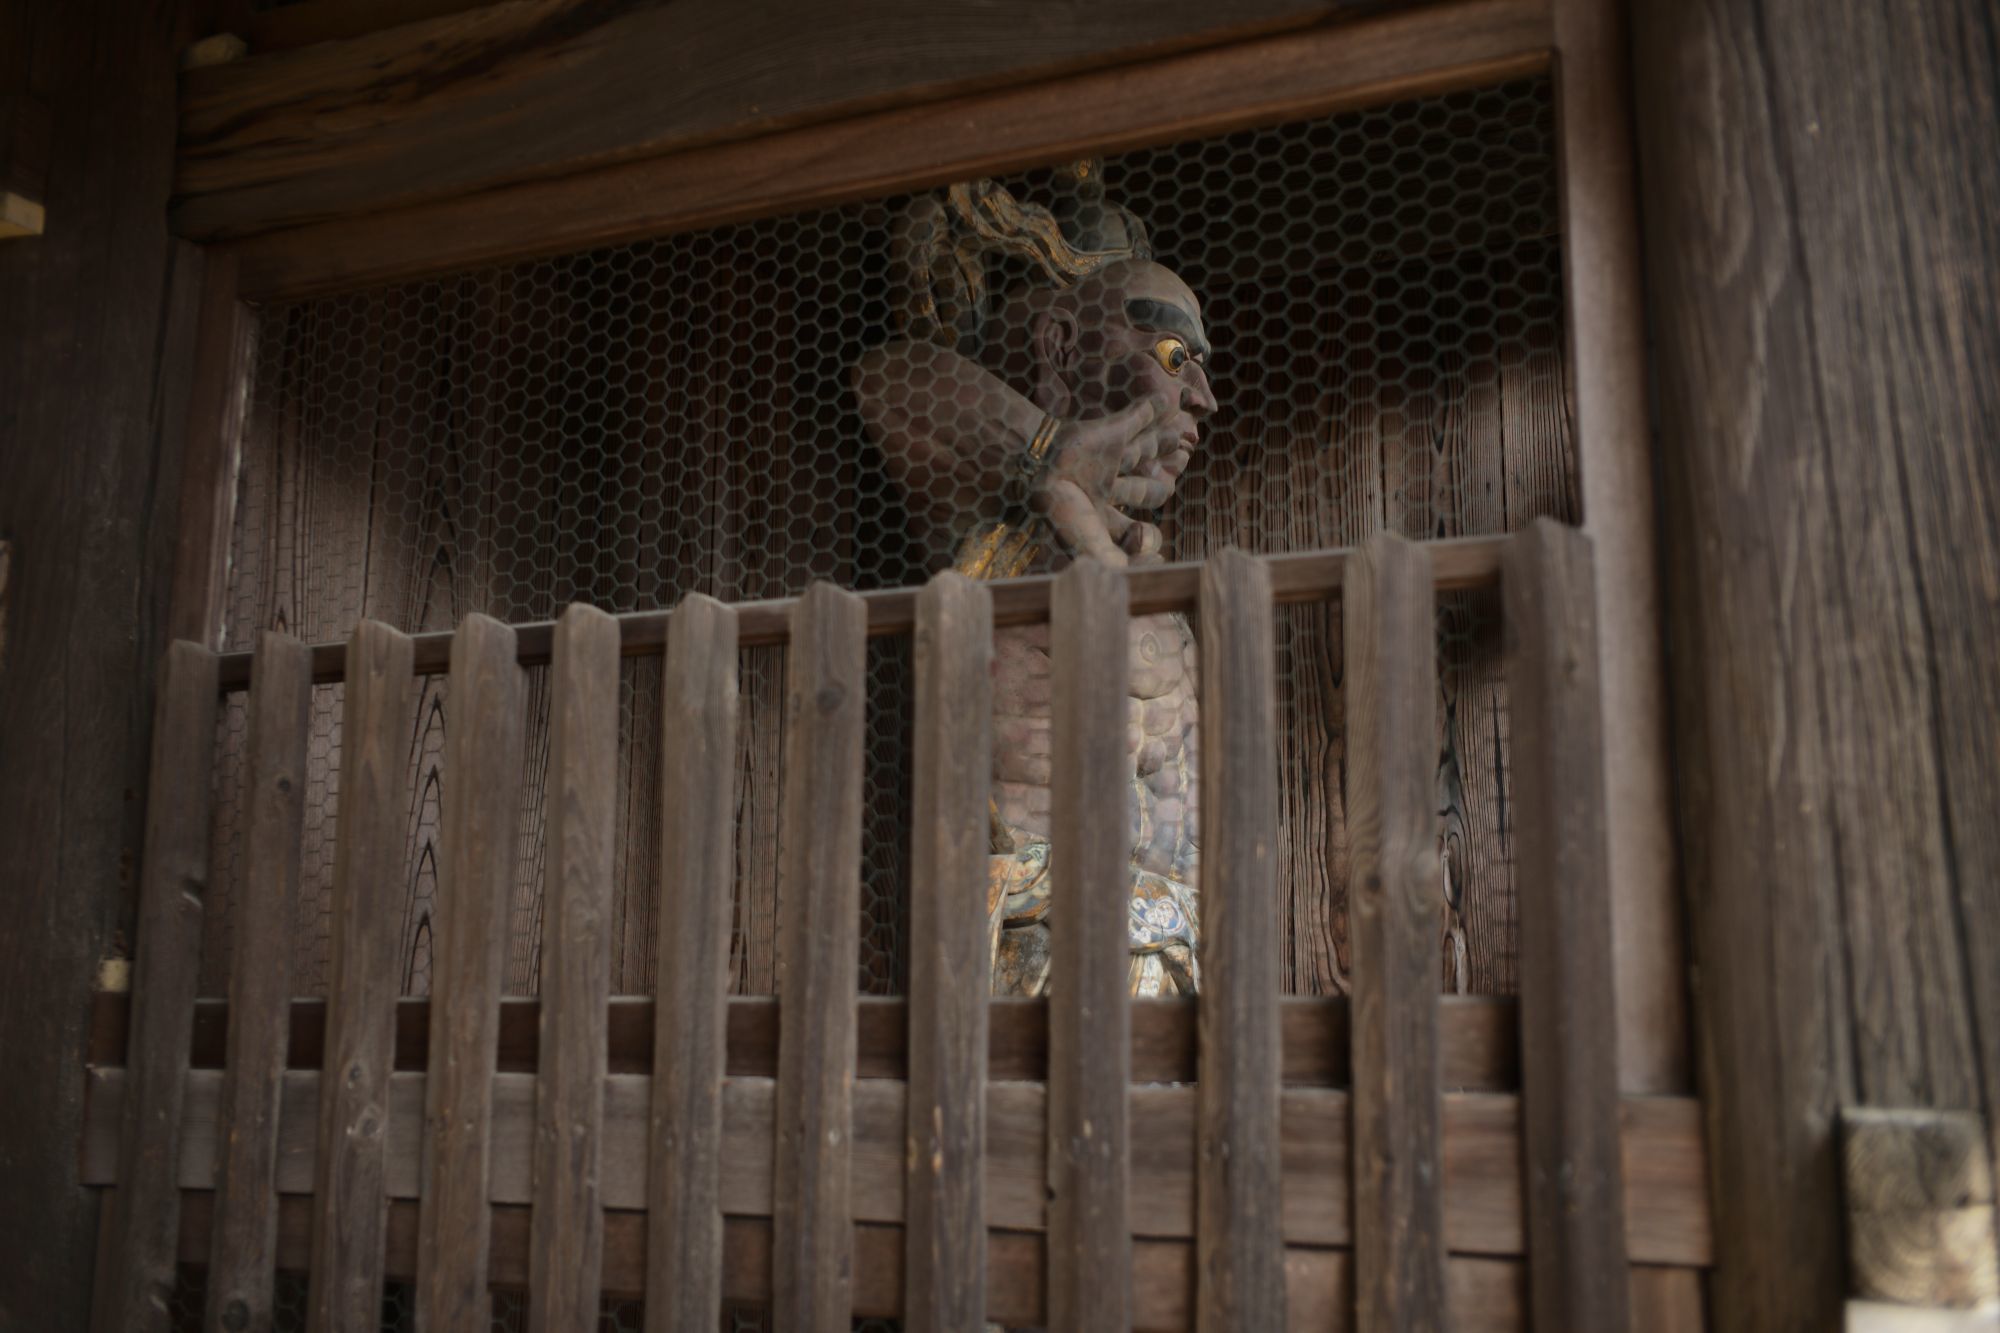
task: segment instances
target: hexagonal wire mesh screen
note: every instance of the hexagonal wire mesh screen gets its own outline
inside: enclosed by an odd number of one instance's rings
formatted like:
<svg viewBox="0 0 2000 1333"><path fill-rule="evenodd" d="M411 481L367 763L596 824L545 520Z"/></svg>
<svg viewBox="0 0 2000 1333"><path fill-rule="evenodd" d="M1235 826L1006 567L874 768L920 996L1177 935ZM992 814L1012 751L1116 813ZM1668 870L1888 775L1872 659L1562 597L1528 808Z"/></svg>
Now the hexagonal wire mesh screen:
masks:
<svg viewBox="0 0 2000 1333"><path fill-rule="evenodd" d="M1173 484L1098 517L1114 542L1188 560L1230 543L1261 553L1351 545L1382 527L1421 539L1510 531L1541 515L1579 516L1564 380L1552 93L1540 78L1109 158L1087 189L1068 168L1022 174L952 217L946 192L820 210L381 290L275 305L263 310L228 576L226 646L251 648L261 628L338 640L364 615L410 631L444 629L474 610L516 622L551 618L573 600L620 612L665 608L692 591L734 600L795 594L816 577L864 590L917 583L939 566L995 553L996 516L1018 536L1047 521L1009 468L927 477L894 411L909 408L918 348L945 349L1010 387L1001 417L1024 401L1058 414L1039 384L1062 355L1033 336L1056 267L1096 248L1148 251L1199 303L1199 326L1177 339L1200 363L1174 379L1205 386L1197 447L1147 445L1149 476ZM1457 593L1440 598L1439 862L1443 977L1448 990L1514 990L1512 861L1506 817L1507 719L1496 596ZM1346 959L1340 617L1338 605L1280 608L1281 878L1287 897L1284 981L1296 993L1343 990ZM870 642L862 988L900 989L909 847L911 652L906 639ZM734 984L742 993L774 990L784 649L742 653ZM659 663L623 666L614 988L653 990ZM342 691L316 688L294 978L301 994L325 993ZM404 989L425 994L447 703L443 678L426 679L410 753ZM532 993L538 977L549 681L536 669L507 988ZM204 991L224 992L240 868L245 699L225 705ZM1137 323L1164 371L1173 356L1157 309ZM1117 294L1176 304L1178 295L1125 282ZM1085 311L1083 325L1128 312L1129 299ZM918 289L941 295L929 326Z"/></svg>
<svg viewBox="0 0 2000 1333"><path fill-rule="evenodd" d="M1383 527L1425 539L1511 530L1544 513L1574 520L1579 506L1565 404L1551 88L1538 79L1122 155L1101 164L1102 208L1061 168L1004 180L1014 241L968 251L927 194L808 212L403 286L270 306L263 313L228 575L227 646L245 648L268 626L315 641L342 638L364 614L408 630L445 629L472 610L514 621L548 619L577 599L619 612L664 608L695 590L731 600L795 594L816 577L863 589L917 583L1018 498L1004 468L940 494L883 438L896 394L856 382L865 357L962 336L954 355L985 363L1027 402L1048 357L1022 333L1053 261L1032 243L1036 208L1052 206L1078 247L1142 243L1198 300L1212 410L1168 500L1127 506L1167 558L1190 559L1230 542L1259 553L1348 545ZM1513 989L1511 858L1504 816L1506 725L1495 598L1460 594L1441 599L1440 870L1450 907L1440 928L1448 988L1502 993ZM1345 974L1338 606L1279 609L1287 988L1308 994L1340 990ZM871 641L862 988L899 988L909 836L909 642ZM785 651L761 647L743 652L735 984L744 992L772 991ZM658 663L638 659L623 668L615 987L652 989ZM302 994L324 992L338 774L340 687L316 689L296 977ZM412 741L405 982L426 992L446 702L443 678L427 679ZM508 988L530 993L537 978L548 680L537 670ZM245 701L224 708L217 855L204 988L224 989L238 860ZM940 329L912 328L912 265L929 264ZM986 286L983 324L965 284Z"/></svg>

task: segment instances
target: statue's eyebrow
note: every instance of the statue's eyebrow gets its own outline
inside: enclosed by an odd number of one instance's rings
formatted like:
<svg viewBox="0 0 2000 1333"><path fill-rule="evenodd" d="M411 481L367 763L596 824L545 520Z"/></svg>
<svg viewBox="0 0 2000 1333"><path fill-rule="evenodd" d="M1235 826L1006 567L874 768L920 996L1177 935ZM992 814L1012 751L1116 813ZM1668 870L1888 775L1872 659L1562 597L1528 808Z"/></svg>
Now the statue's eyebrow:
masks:
<svg viewBox="0 0 2000 1333"><path fill-rule="evenodd" d="M1147 298L1132 298L1125 301L1126 316L1136 327L1173 334L1182 338L1196 357L1204 358L1211 351L1199 328L1185 310L1175 305Z"/></svg>

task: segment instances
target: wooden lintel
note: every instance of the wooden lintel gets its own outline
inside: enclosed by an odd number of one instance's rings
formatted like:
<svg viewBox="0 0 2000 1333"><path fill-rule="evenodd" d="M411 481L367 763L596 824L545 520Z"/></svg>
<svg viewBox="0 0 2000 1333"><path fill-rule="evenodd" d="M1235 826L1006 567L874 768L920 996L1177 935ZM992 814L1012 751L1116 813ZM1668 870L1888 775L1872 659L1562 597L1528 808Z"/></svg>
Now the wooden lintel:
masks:
<svg viewBox="0 0 2000 1333"><path fill-rule="evenodd" d="M1451 0L1182 54L1154 54L1144 61L949 96L932 87L929 100L795 126L707 144L653 145L649 156L569 162L570 175L520 179L398 207L386 195L370 194L336 219L312 222L287 200L200 194L184 174L177 226L202 239L240 237L245 296L260 299L303 296L437 274L469 266L523 259L889 194L1096 153L1116 152L1504 80L1549 67L1551 34L1547 0ZM255 59L219 73L257 67Z"/></svg>

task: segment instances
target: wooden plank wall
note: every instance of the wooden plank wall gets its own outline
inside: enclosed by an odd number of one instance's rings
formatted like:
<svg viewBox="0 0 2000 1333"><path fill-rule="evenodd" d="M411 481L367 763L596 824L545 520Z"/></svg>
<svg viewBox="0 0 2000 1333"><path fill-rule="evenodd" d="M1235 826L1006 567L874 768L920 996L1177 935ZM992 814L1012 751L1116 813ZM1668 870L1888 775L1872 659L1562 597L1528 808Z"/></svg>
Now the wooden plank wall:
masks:
<svg viewBox="0 0 2000 1333"><path fill-rule="evenodd" d="M1693 1004L1711 1129L1721 1263L1710 1289L1719 1330L1833 1326L1841 1318L1841 1186L1834 1132L1841 1108L1983 1109L1988 1136L2000 1126L2000 687L2000 613L1994 571L2000 569L2000 379L2000 238L1991 201L2000 196L2000 78L1990 3L1955 0L1892 9L1840 0L1802 10L1758 0L1722 7L1647 0L1633 5L1636 94L1668 546L1665 570L1693 958L1701 983Z"/></svg>

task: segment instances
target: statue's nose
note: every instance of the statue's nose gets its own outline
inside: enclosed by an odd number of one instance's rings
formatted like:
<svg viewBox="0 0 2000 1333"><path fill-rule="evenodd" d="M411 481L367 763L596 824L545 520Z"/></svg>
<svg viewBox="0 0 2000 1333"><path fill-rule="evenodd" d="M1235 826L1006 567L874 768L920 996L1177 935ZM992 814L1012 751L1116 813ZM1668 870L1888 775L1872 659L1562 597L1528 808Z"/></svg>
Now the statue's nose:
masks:
<svg viewBox="0 0 2000 1333"><path fill-rule="evenodd" d="M1191 362L1188 368L1192 373L1183 376L1182 408L1198 418L1204 417L1214 412L1218 407L1205 370L1199 362Z"/></svg>

